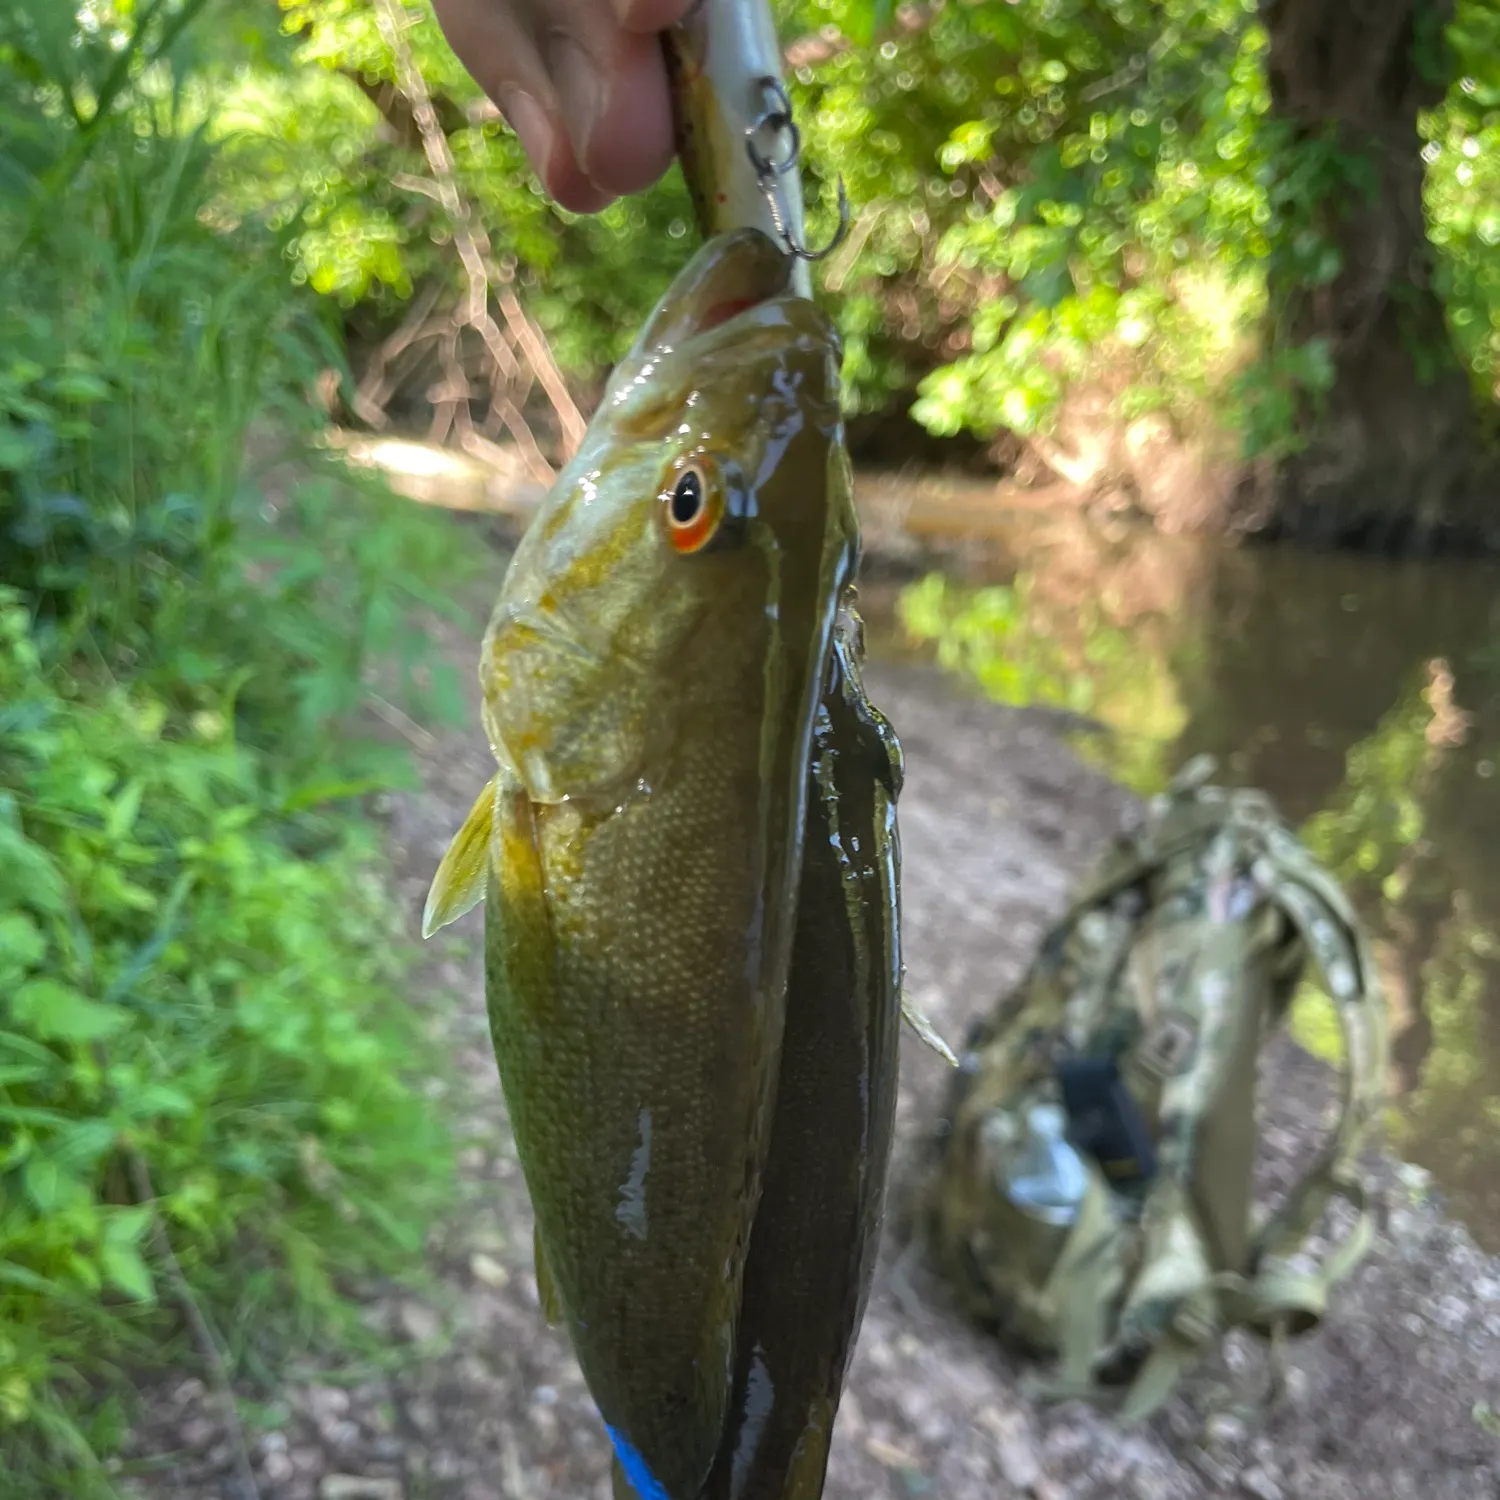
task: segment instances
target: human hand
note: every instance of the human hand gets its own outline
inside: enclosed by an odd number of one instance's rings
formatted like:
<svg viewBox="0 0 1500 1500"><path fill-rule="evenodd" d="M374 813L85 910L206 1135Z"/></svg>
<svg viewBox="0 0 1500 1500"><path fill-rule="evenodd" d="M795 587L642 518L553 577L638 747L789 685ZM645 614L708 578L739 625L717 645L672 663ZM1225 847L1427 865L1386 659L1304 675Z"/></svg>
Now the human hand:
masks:
<svg viewBox="0 0 1500 1500"><path fill-rule="evenodd" d="M619 196L650 187L668 168L675 150L669 88L658 34L689 11L694 0L432 0L437 18L454 52L511 124L546 190L561 206L576 212L595 212Z"/></svg>

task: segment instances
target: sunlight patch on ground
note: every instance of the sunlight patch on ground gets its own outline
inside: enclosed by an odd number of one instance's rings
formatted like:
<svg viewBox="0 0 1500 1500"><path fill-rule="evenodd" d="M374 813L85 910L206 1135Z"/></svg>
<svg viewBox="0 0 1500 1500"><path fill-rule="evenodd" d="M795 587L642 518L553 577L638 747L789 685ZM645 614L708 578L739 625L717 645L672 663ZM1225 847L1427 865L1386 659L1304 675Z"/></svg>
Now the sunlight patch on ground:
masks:
<svg viewBox="0 0 1500 1500"><path fill-rule="evenodd" d="M352 464L378 470L396 493L420 502L462 511L486 511L518 516L530 515L545 491L529 476L520 457L494 445L496 457L490 460L414 439L364 435L332 428L327 435L328 445L341 450Z"/></svg>

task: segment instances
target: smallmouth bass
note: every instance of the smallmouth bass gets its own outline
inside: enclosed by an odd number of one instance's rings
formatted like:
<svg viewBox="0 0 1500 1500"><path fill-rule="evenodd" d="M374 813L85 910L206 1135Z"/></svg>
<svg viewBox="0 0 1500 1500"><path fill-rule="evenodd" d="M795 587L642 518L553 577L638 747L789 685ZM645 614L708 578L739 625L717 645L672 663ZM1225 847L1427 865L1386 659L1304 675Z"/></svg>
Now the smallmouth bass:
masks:
<svg viewBox="0 0 1500 1500"><path fill-rule="evenodd" d="M788 261L765 235L747 229L711 240L674 282L612 378L580 451L559 476L513 557L481 650L482 717L498 768L444 857L423 920L428 933L485 899L487 1000L498 1067L536 1220L539 1286L565 1326L626 1478L644 1500L696 1500L721 1442L729 1406L742 1272L760 1185L782 1029L814 714L841 592L853 571L856 529L838 399L838 340L824 313L790 291Z"/></svg>

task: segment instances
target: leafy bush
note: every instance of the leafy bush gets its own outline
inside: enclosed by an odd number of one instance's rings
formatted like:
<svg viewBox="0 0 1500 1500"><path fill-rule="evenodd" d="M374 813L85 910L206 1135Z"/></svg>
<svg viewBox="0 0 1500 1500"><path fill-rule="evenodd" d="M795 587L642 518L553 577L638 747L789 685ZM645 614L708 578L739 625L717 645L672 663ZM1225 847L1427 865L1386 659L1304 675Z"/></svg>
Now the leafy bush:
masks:
<svg viewBox="0 0 1500 1500"><path fill-rule="evenodd" d="M0 531L7 580L27 592L60 654L83 649L110 669L135 670L202 636L221 588L239 569L232 558L246 446L253 422L306 428L307 393L320 368L339 361L315 298L287 295L283 238L254 223L226 226L209 213L215 154L196 109L170 70L192 33L159 33L151 18L189 19L196 6L143 6L136 25L83 36L75 49L52 36L66 10L33 2L0 17L0 98L0 232L15 250L0 268ZM94 97L96 111L71 128L55 106L56 97ZM107 85L118 58L136 58L140 72L112 91Z"/></svg>
<svg viewBox="0 0 1500 1500"><path fill-rule="evenodd" d="M60 1401L147 1328L162 1292L151 1224L159 1213L186 1274L204 1297L239 1304L232 1321L253 1328L284 1305L318 1314L333 1308L333 1279L340 1271L401 1268L417 1253L447 1172L446 1133L411 1081L432 1059L398 990L407 963L367 832L345 826L319 859L297 855L287 817L258 760L208 725L182 735L158 698L122 687L93 702L70 702L46 681L17 593L0 592L0 1059L0 1427L8 1456L23 1446L29 1422L40 1439L81 1441ZM158 1198L142 1204L131 1159L145 1163Z"/></svg>
<svg viewBox="0 0 1500 1500"><path fill-rule="evenodd" d="M99 1396L132 1372L193 1355L176 1343L169 1253L236 1355L278 1364L290 1339L341 1326L341 1277L413 1268L450 1173L445 1122L425 1095L443 1072L402 992L410 963L368 826L349 814L353 797L410 776L409 757L357 732L357 712L377 687L427 717L457 712L454 681L428 654L417 607L468 620L452 598L475 564L449 521L388 495L305 446L320 414L307 397L315 376L343 363L328 303L289 285L285 227L222 211L226 148L215 128L214 55L202 51L196 0L74 10L30 0L0 8L0 232L13 251L0 268L0 1443L7 1485L42 1494L86 1479L121 1431L121 1409Z"/></svg>
<svg viewBox="0 0 1500 1500"><path fill-rule="evenodd" d="M221 196L227 154L196 28L160 29L159 22L193 18L194 4L158 5L112 15L116 28L61 49L44 46L60 14L39 0L0 13L0 98L18 101L0 113L0 227L21 249L0 270L0 579L23 591L36 614L44 653L76 671L143 676L176 714L229 713L245 742L273 750L294 775L328 753L321 741L363 699L371 660L400 647L407 689L417 687L421 636L407 627L410 608L419 604L464 619L452 604L453 581L467 566L450 528L305 449L321 415L308 396L320 372L344 363L326 302L288 286L289 235L254 217L225 216ZM247 459L255 433L272 458L295 451L303 476L284 503L270 508ZM424 666L428 711L457 707L451 674ZM58 93L100 100L85 126L70 130L53 105ZM106 89L120 55L138 58L127 88Z"/></svg>
<svg viewBox="0 0 1500 1500"><path fill-rule="evenodd" d="M1439 252L1439 288L1444 296L1456 342L1474 372L1481 398L1500 402L1500 9L1490 0L1460 0L1449 34L1459 78L1444 103L1425 123L1426 198L1431 237Z"/></svg>

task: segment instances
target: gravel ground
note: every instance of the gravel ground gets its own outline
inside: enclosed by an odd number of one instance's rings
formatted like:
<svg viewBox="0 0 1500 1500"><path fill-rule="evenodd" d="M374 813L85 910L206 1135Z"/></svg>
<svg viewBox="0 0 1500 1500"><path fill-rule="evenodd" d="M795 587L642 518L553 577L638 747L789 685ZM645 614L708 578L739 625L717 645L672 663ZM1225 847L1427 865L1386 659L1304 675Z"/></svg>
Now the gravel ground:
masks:
<svg viewBox="0 0 1500 1500"><path fill-rule="evenodd" d="M959 1317L911 1241L927 1140L947 1092L942 1062L906 1037L891 1208L880 1268L838 1423L827 1500L1105 1500L1247 1497L1251 1500L1500 1500L1500 1262L1484 1257L1408 1169L1380 1162L1385 1218L1375 1253L1336 1296L1326 1325L1292 1351L1291 1398L1258 1421L1237 1414L1237 1398L1260 1379L1260 1352L1234 1341L1147 1427L1124 1433L1077 1404L1039 1411L1018 1394L1016 1373L994 1346ZM392 1374L322 1372L318 1384L292 1379L275 1396L285 1421L251 1440L260 1500L608 1500L607 1448L564 1339L543 1324L531 1272L530 1214L489 1047L483 1007L478 914L435 950L420 997L453 1048L469 1090L461 1211L432 1237L429 1291L371 1296L365 1318L406 1352ZM1067 749L1057 717L973 702L921 668L873 666L869 689L902 734L909 772L901 806L908 983L950 1041L1019 976L1045 926L1129 807L1131 798ZM251 1500L234 1477L225 1435L201 1382L187 1378L152 1395L134 1450L158 1461L153 1478L131 1482L141 1500ZM448 736L423 751L424 790L391 800L388 837L401 898L415 928L431 871L490 768L479 734ZM1332 1097L1327 1070L1287 1043L1267 1051L1265 1129L1270 1176L1317 1140ZM473 641L446 641L469 675Z"/></svg>

